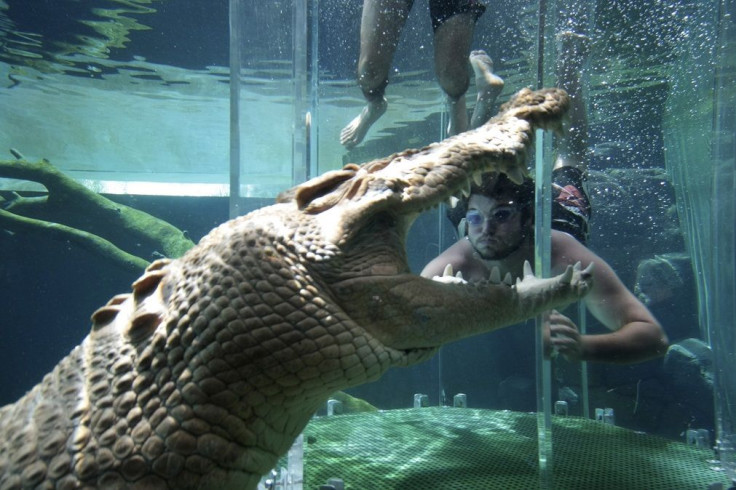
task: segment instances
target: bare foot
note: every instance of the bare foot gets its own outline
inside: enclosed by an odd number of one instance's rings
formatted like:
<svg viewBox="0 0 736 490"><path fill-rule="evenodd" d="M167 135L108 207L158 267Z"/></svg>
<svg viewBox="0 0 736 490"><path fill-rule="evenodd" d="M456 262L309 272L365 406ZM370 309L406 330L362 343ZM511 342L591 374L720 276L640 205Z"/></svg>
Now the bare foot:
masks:
<svg viewBox="0 0 736 490"><path fill-rule="evenodd" d="M469 57L470 62L475 74L477 94L477 98L471 121L471 127L476 128L488 121L492 115L493 104L504 87L504 81L498 76L493 73L493 63L490 57L482 50L473 50Z"/></svg>
<svg viewBox="0 0 736 490"><path fill-rule="evenodd" d="M340 143L348 149L353 148L361 142L367 133L368 129L384 114L387 108L387 102L384 96L379 99L368 102L364 107L359 115L354 118L347 126L342 129L340 136Z"/></svg>

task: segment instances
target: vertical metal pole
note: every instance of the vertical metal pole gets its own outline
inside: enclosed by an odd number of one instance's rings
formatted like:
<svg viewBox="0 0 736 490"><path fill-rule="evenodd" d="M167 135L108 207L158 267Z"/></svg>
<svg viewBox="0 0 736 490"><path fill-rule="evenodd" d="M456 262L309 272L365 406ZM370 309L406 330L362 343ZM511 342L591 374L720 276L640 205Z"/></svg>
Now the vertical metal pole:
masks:
<svg viewBox="0 0 736 490"><path fill-rule="evenodd" d="M308 0L295 0L293 6L293 36L292 40L293 58L293 103L294 113L292 143L292 186L307 180L308 166L307 131L311 131L311 123L307 125L307 118L311 119L308 106L309 102L307 95L308 86L307 75L308 27L307 4Z"/></svg>
<svg viewBox="0 0 736 490"><path fill-rule="evenodd" d="M448 248L453 242L447 243L446 236L446 230L448 226L447 222L446 213L447 209L445 204L438 206L437 219L438 246L437 255ZM445 348L441 346L437 353L438 385L438 405L443 406L446 396L445 385L446 387L446 379L443 367L443 355ZM445 118L446 111L443 110L441 118L444 124L446 123Z"/></svg>
<svg viewBox="0 0 736 490"><path fill-rule="evenodd" d="M535 340L536 354L537 420L539 479L541 489L554 489L551 407L551 364L545 355L544 334L544 319L541 315L536 318L536 336ZM536 134L535 217L535 274L547 278L550 273L550 262L551 184L551 167L548 163L550 153L548 147L552 146L545 140L543 131L538 130ZM538 13L537 58L537 88L544 87L547 20L547 0L540 0Z"/></svg>
<svg viewBox="0 0 736 490"><path fill-rule="evenodd" d="M539 6L538 17L539 19L538 26L537 47L537 89L543 88L544 84L545 40L547 6L547 0L539 0Z"/></svg>
<svg viewBox="0 0 736 490"><path fill-rule="evenodd" d="M736 215L736 143L734 139L736 125L736 0L720 0L719 5L717 32L716 70L714 84L714 121L712 145L713 167L713 195L711 211L715 248L713 252L711 269L713 276L709 307L712 321L708 326L708 332L714 356L714 375L717 448L721 464L730 480L736 483L736 334L732 323L736 315L736 306L733 300L736 295L736 232L733 225Z"/></svg>
<svg viewBox="0 0 736 490"><path fill-rule="evenodd" d="M230 69L230 143L229 148L230 152L229 215L231 219L241 214L240 203L240 177L241 173L240 156L240 135L239 116L240 82L241 63L240 56L240 24L241 0L229 0L230 51L229 55Z"/></svg>
<svg viewBox="0 0 736 490"><path fill-rule="evenodd" d="M581 364L581 385L582 393L581 391L582 403L582 416L586 418L590 418L588 375L588 367L587 362L583 361ZM578 306L578 326L581 335L587 335L587 309L585 304L583 301L579 301Z"/></svg>
<svg viewBox="0 0 736 490"><path fill-rule="evenodd" d="M319 81L319 0L311 0L309 3L309 26L308 37L310 40L310 50L308 54L308 58L311 62L310 64L309 77L310 82L309 95L310 102L309 106L311 126L307 128L307 135L308 139L306 169L307 171L306 179L313 177L319 173L318 163L319 159Z"/></svg>
<svg viewBox="0 0 736 490"><path fill-rule="evenodd" d="M552 435L551 406L551 362L545 355L544 334L544 318L542 314L536 317L535 339L536 353L537 421L540 489L553 489L553 458ZM536 141L535 210L535 274L542 277L549 277L550 273L551 221L551 169L548 163L550 151L547 147L552 146L545 140L543 131L537 130Z"/></svg>
<svg viewBox="0 0 736 490"><path fill-rule="evenodd" d="M309 175L310 161L312 149L312 122L313 116L310 110L311 99L308 95L310 87L308 73L308 53L310 47L309 36L309 29L310 25L308 12L309 0L294 0L293 7L292 27L293 83L293 102L294 114L292 140L292 186L306 181ZM296 440L289 451L289 475L290 483L289 490L303 490L303 433ZM317 77L314 72L312 76Z"/></svg>

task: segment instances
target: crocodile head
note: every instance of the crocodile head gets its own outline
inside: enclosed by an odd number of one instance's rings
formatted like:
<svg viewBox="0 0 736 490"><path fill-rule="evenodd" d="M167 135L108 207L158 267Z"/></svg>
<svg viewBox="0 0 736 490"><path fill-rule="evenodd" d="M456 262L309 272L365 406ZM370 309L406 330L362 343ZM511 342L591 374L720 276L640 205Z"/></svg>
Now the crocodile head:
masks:
<svg viewBox="0 0 736 490"><path fill-rule="evenodd" d="M419 213L468 192L470 182L486 171L501 171L518 181L524 173L526 153L535 128L558 127L568 104L564 91L522 91L487 125L419 150L410 150L360 166L351 164L282 193L277 203L219 226L179 260L155 262L133 286L133 293L117 296L94 314L92 333L35 388L15 404L0 409L0 486L147 486L153 488L255 488L260 476L271 469L304 427L314 412L334 391L376 379L391 366L406 365L428 358L442 343L504 327L579 298L591 287L590 272L570 269L558 278L537 279L530 275L514 285L490 281L474 284L433 281L410 274L404 244L407 231Z"/></svg>
<svg viewBox="0 0 736 490"><path fill-rule="evenodd" d="M490 282L472 287L441 286L411 275L405 252L405 242L408 231L418 215L445 202L452 206L461 198L469 194L472 180L479 184L485 172L503 172L519 184L526 175L527 152L536 128L559 130L561 120L568 106L568 98L564 91L556 89L533 91L524 89L503 106L499 115L482 127L417 150L409 150L361 165L351 164L295 187L279 196L278 201L292 207L287 212L301 216L297 234L292 240L310 260L312 274L321 279L342 311L393 352L392 362L412 362L428 357L441 344L483 331L508 325L533 316L539 309L515 301L518 290L538 285L532 278L519 287ZM574 300L579 292L574 288L562 288L568 294L566 301ZM542 304L543 295L531 296ZM481 327L470 327L482 318Z"/></svg>

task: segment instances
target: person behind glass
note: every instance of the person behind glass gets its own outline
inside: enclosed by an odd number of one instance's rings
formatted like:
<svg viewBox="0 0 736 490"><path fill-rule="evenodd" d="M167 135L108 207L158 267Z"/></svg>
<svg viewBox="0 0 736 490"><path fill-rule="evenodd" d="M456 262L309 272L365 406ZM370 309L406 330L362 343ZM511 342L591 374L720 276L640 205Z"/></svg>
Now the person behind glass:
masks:
<svg viewBox="0 0 736 490"><path fill-rule="evenodd" d="M467 61L476 21L487 8L478 0L430 0L430 12L434 34L434 64L438 81L447 98L449 113L448 134L453 135L487 122L490 106L503 87L503 82L492 73L493 64L484 51L474 51L470 56L470 62L475 72L478 97L473 116L469 119L466 107L465 94L469 85L469 73ZM370 127L385 113L387 106L385 91L388 81L388 76L401 33L413 4L413 0L364 0L360 32L360 50L357 81L367 102L360 113L341 131L340 143L350 150L363 140Z"/></svg>
<svg viewBox="0 0 736 490"><path fill-rule="evenodd" d="M589 310L611 333L582 336L573 320L554 310L547 316L548 347L568 359L620 363L639 362L665 355L668 345L668 339L661 326L648 309L626 288L610 265L585 246L589 230L588 221L591 210L584 183L586 170L587 122L580 80L582 65L588 49L588 38L568 32L559 35L561 64L558 68L560 84L571 96L571 119L566 138L557 143L558 154L552 176L553 194L551 244L551 273L563 273L567 266L580 262L584 265L594 263L594 286L584 300ZM469 283L488 279L493 269L498 268L500 276L523 277L523 263L534 259L534 184L529 178L519 185L513 183L504 174L487 174L479 185L472 185L469 198L447 214L459 227L461 238L441 254L426 265L420 275L430 278L442 275L448 264ZM464 212L464 221L459 215Z"/></svg>

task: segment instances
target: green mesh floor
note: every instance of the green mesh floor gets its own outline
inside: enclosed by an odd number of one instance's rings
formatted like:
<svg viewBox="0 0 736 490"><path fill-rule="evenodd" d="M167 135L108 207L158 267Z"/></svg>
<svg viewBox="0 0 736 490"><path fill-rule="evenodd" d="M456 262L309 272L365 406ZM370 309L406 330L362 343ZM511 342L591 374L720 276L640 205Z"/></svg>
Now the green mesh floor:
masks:
<svg viewBox="0 0 736 490"><path fill-rule="evenodd" d="M332 477L342 478L349 490L476 489L528 490L539 488L537 454L536 415L505 411L441 408L424 408L315 418L305 430L305 489L316 489ZM698 490L716 482L727 483L724 474L711 469L712 451L699 449L680 443L577 417L555 418L553 428L555 489Z"/></svg>

